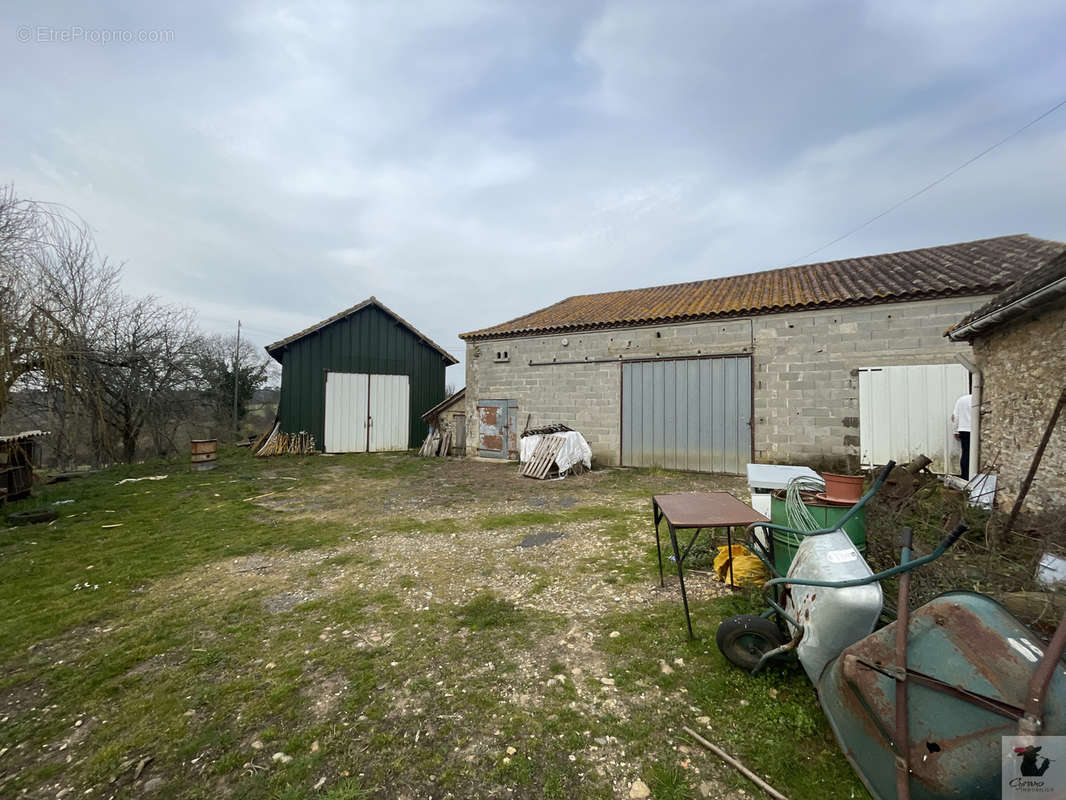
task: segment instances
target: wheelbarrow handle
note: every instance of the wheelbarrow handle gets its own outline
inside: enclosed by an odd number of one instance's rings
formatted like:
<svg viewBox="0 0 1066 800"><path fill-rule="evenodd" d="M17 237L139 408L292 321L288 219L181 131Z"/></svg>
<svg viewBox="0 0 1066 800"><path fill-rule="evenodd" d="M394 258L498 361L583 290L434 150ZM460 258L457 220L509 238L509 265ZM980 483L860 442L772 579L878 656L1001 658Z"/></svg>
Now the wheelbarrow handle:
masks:
<svg viewBox="0 0 1066 800"><path fill-rule="evenodd" d="M951 548L966 531L967 527L964 523L960 522L948 534L942 541L938 547L938 550L946 551Z"/></svg>
<svg viewBox="0 0 1066 800"><path fill-rule="evenodd" d="M847 588L868 585L899 574L913 570L937 559L960 538L967 528L960 523L941 542L934 551L924 556L866 577L842 581L823 581L784 577L771 579L764 584L763 589L764 596L773 586L780 585L809 586L831 588Z"/></svg>

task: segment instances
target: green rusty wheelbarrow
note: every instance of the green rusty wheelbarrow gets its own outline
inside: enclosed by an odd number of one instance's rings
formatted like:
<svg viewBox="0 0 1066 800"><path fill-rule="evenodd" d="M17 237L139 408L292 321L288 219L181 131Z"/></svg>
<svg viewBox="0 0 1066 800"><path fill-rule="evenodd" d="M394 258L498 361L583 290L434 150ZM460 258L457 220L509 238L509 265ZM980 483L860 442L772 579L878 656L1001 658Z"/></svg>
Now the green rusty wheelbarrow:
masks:
<svg viewBox="0 0 1066 800"><path fill-rule="evenodd" d="M900 565L875 574L842 530L807 533L786 576L774 578L763 587L770 610L762 616L744 615L723 621L715 639L728 660L754 673L773 659L796 655L816 688L822 705L843 752L876 800L947 800L951 798L1001 798L1003 736L1066 735L1066 671L1061 660L1066 643L1066 616L1048 645L990 597L971 592L948 592L910 612L908 598L910 572L942 556L966 530L960 524L928 555L911 560L911 531L904 528ZM900 575L898 619L875 632L882 609L881 580ZM749 529L749 544L758 552L753 529Z"/></svg>

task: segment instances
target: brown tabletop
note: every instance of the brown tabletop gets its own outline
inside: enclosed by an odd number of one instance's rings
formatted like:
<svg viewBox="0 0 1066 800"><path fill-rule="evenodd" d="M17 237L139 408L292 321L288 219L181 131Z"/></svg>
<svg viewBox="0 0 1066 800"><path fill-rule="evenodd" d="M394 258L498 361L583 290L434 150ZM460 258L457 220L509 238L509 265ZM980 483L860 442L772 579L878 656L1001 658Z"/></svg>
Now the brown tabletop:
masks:
<svg viewBox="0 0 1066 800"><path fill-rule="evenodd" d="M653 500L666 518L669 524L676 528L725 527L746 526L755 522L769 522L768 518L753 509L727 492L698 492L666 494L653 496Z"/></svg>

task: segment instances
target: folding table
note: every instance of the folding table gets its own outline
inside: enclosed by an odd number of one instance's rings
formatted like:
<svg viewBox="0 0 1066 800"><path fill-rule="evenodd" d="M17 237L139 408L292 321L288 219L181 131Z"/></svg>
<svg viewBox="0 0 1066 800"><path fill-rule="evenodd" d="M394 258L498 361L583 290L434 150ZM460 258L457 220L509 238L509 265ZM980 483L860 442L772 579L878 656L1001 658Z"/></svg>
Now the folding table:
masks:
<svg viewBox="0 0 1066 800"><path fill-rule="evenodd" d="M683 562L702 530L706 528L726 528L727 541L732 556L732 528L758 522L769 522L768 518L726 492L714 492L665 494L653 496L652 501L661 586L665 586L660 539L660 523L664 518L667 524L677 569L689 636L694 639L689 610L683 572ZM680 550L677 538L677 530L696 530L684 551ZM729 585L735 588L732 569L732 557L729 566Z"/></svg>

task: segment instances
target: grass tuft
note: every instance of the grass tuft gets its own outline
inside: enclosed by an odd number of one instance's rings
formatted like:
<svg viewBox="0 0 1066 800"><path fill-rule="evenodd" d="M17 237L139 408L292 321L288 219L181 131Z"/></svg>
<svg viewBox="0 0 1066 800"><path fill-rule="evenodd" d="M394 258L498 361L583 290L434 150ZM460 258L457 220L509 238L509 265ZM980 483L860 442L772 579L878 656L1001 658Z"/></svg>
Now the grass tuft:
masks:
<svg viewBox="0 0 1066 800"><path fill-rule="evenodd" d="M499 599L490 593L483 593L456 610L455 615L461 625L471 630L484 630L519 625L525 621L525 615L511 602Z"/></svg>

